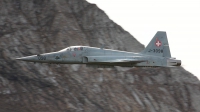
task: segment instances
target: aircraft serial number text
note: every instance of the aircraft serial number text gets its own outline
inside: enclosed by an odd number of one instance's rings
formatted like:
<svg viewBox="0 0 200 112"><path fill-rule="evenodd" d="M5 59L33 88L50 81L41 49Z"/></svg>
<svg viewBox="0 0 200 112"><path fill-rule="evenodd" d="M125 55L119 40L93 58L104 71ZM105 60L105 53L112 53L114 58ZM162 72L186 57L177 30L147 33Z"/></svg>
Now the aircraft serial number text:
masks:
<svg viewBox="0 0 200 112"><path fill-rule="evenodd" d="M46 57L44 56L38 56L38 60L46 60Z"/></svg>
<svg viewBox="0 0 200 112"><path fill-rule="evenodd" d="M161 49L150 49L148 52L161 53L163 53L163 50Z"/></svg>

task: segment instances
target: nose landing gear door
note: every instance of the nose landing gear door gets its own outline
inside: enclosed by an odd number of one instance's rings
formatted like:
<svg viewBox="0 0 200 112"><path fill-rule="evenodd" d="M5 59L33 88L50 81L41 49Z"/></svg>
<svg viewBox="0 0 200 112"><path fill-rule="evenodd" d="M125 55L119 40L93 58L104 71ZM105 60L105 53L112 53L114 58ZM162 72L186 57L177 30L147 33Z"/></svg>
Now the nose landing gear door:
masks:
<svg viewBox="0 0 200 112"><path fill-rule="evenodd" d="M62 62L62 54L55 54L54 58L57 64L58 63Z"/></svg>

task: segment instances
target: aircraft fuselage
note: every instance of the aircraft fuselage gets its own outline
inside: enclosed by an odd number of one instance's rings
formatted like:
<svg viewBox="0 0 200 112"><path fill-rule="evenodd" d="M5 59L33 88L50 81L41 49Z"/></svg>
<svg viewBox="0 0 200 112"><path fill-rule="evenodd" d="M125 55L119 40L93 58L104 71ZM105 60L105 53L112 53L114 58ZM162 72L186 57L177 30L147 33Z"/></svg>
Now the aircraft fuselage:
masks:
<svg viewBox="0 0 200 112"><path fill-rule="evenodd" d="M17 59L25 61L42 63L59 64L79 64L98 65L118 66L127 67L134 67L132 66L141 67L154 67L163 66L166 64L166 60L165 57L150 56L137 53L128 52L115 50L108 49L104 49L92 47L84 46L74 46L67 48L57 52L46 53L42 54L36 55L20 58ZM111 63L106 63L103 61L110 60L115 60L118 59L118 60L123 59L131 60L132 59L139 60L139 63L133 63L135 62L129 63L131 62L123 63Z"/></svg>
<svg viewBox="0 0 200 112"><path fill-rule="evenodd" d="M96 65L101 67L106 66L110 67L114 66L131 67L135 66L136 67L163 67L180 66L181 64L181 60L176 60L175 58L171 58L171 55L167 38L166 32L164 32L158 31L146 48L141 52L140 53L136 53L123 51L108 49L99 48L86 46L72 46L64 49L57 52L54 52L36 55L26 57L18 58L16 59L19 60L33 62L57 64L84 64L94 66Z"/></svg>

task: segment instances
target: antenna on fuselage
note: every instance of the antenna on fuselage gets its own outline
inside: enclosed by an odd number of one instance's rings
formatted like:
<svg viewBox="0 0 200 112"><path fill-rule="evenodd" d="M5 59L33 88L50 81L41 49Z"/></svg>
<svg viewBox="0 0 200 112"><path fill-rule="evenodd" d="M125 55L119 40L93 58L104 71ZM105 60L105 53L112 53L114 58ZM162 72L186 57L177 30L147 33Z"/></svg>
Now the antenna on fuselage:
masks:
<svg viewBox="0 0 200 112"><path fill-rule="evenodd" d="M104 49L105 45L106 44L101 44L101 49Z"/></svg>

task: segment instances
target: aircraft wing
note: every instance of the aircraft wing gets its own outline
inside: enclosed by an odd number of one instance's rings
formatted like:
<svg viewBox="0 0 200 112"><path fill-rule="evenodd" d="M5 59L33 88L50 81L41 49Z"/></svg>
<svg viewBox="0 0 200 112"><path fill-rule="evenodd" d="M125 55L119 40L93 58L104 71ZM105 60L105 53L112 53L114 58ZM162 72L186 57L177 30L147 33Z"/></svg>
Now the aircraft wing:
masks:
<svg viewBox="0 0 200 112"><path fill-rule="evenodd" d="M117 60L114 59L112 60L101 61L101 62L106 63L134 63L145 62L146 60L130 59L115 59Z"/></svg>
<svg viewBox="0 0 200 112"><path fill-rule="evenodd" d="M110 56L87 56L88 60L88 63L103 63L101 64L105 63L104 64L108 63L112 64L117 63L138 63L147 61L148 60L141 59L140 60L138 56L137 58L135 57L122 57L124 56L120 57L114 56L116 57Z"/></svg>

